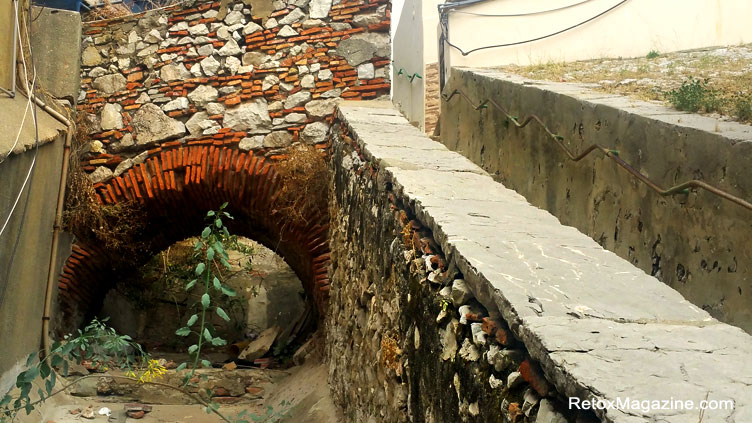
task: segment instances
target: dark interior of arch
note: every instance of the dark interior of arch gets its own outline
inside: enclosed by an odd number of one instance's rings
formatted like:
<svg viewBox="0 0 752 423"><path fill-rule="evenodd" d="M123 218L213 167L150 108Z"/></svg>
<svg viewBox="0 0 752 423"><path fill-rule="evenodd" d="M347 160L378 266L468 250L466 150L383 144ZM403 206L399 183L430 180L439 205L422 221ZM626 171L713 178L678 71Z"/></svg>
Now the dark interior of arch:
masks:
<svg viewBox="0 0 752 423"><path fill-rule="evenodd" d="M307 218L293 221L280 215L273 207L281 184L272 162L234 149L199 145L174 150L173 157L184 156L186 160L168 160L165 154L154 154L141 164L107 182L95 185L97 195L103 203L137 202L145 224L138 235L141 248L129 249L127 256L105 244L82 237L78 238L59 278L59 307L61 319L55 326L60 334L67 333L94 315L99 309L108 290L114 286L120 274L140 267L154 255L176 242L199 234L207 223L205 219L207 211L216 210L226 201L233 219L224 219L231 234L253 239L275 252L285 260L301 281L312 310L319 317L325 313L329 285L326 269L330 257L327 239L328 217L325 210L310 211Z"/></svg>

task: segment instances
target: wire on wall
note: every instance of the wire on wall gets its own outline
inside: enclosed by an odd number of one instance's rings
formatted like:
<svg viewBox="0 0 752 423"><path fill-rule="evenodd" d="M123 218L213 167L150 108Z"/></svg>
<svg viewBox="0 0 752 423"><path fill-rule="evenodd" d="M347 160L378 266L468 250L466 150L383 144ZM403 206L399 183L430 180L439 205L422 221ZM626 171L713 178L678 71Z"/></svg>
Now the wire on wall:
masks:
<svg viewBox="0 0 752 423"><path fill-rule="evenodd" d="M576 28L594 20L604 15L622 5L630 0L621 0L620 2L598 14L583 21L558 31L534 38L514 42L491 45L475 48L465 51L460 47L450 42L448 38L448 20L444 19L445 20L440 19L441 29L443 37L442 37L446 44L460 52L464 57L474 52L487 49L506 47L529 43L552 37Z"/></svg>
<svg viewBox="0 0 752 423"><path fill-rule="evenodd" d="M581 160L594 151L600 152L661 196L668 196L687 193L690 188L702 189L752 211L752 203L738 197L700 180L689 180L666 189L661 187L620 157L618 151L596 144L591 144L578 154L574 153L562 143L565 138L552 132L544 122L535 114L528 115L521 121L516 117L510 114L508 110L492 99L487 98L477 105L462 90L456 89L450 95L441 94L442 100L449 102L458 94L468 102L474 109L479 111L485 108L490 104L503 114L517 128L523 128L532 122L537 123L554 142L563 150L570 160L576 162Z"/></svg>

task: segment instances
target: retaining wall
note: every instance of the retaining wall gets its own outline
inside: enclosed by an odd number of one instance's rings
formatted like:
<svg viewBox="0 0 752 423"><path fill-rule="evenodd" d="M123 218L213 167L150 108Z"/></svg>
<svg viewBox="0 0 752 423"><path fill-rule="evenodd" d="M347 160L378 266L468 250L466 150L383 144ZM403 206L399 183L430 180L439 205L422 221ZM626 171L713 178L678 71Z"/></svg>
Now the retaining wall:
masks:
<svg viewBox="0 0 752 423"><path fill-rule="evenodd" d="M752 332L752 250L748 247L752 232L752 212L706 191L693 189L685 194L661 197L597 151L579 162L572 162L535 122L519 130L492 106L476 111L459 94L449 102L442 101L441 141L451 149L460 152L535 205L551 212L565 225L572 225L621 257L680 292L689 300L720 320ZM752 197L752 175L748 166L752 159L752 127L674 110L662 106L590 90L587 85L533 81L491 70L471 69L454 69L444 93L448 95L455 89L462 89L476 105L489 97L520 118L536 114L577 155L593 142L617 151L619 156L665 189L691 179L699 179L749 201Z"/></svg>
<svg viewBox="0 0 752 423"><path fill-rule="evenodd" d="M752 352L752 338L738 328L718 322L670 288L607 250L574 228L561 225L554 216L527 203L523 197L496 182L477 165L428 138L387 105L342 104L333 129L333 190L331 205L331 298L326 327L331 390L349 421L374 422L526 421L539 423L664 421L697 423L699 410L632 406L586 411L569 408L569 398L598 401L653 400L732 400L734 409L704 411L703 423L752 420L749 357Z"/></svg>

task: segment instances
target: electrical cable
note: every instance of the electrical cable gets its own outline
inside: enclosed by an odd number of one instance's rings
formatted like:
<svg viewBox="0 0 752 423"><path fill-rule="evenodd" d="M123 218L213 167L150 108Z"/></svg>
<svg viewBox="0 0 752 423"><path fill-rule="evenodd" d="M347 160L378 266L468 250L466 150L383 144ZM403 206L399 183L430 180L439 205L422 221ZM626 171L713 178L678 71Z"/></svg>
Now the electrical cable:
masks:
<svg viewBox="0 0 752 423"><path fill-rule="evenodd" d="M485 14L472 12L468 12L455 9L448 7L443 8L449 12L459 14L463 14L481 17L520 17L537 15L546 14L559 11L564 10L571 8L593 1L594 0L584 0L577 3L557 8L531 12L511 14Z"/></svg>
<svg viewBox="0 0 752 423"><path fill-rule="evenodd" d="M450 95L441 94L442 100L449 102L457 93L468 102L475 111L486 108L489 103L502 113L517 128L523 128L532 122L536 122L546 133L565 153L571 161L578 162L594 151L599 151L633 176L645 184L651 189L662 196L667 196L688 193L688 188L700 188L752 211L752 203L738 197L700 180L690 180L666 189L661 187L620 157L618 151L596 144L592 144L576 155L566 147L563 142L564 138L552 132L539 116L532 114L528 115L521 121L515 116L511 115L507 109L500 105L492 99L487 98L477 105L461 90L455 89Z"/></svg>
<svg viewBox="0 0 752 423"><path fill-rule="evenodd" d="M476 48L466 51L454 44L450 42L446 36L443 37L446 43L451 47L460 52L462 56L466 56L474 52L486 49L506 47L529 43L552 37L568 31L583 25L600 17L622 5L630 0L621 0L620 2L598 14L586 20L553 33L526 40L508 43L486 46ZM447 23L442 24L442 34L448 32Z"/></svg>
<svg viewBox="0 0 752 423"><path fill-rule="evenodd" d="M0 231L0 236L2 235L27 185L31 185L34 176L34 172L39 149L39 137L37 115L36 102L32 110L32 115L35 128L35 149L33 158L26 177L7 219ZM29 57L33 74L31 87L29 87L28 74L28 70L23 47L22 38L18 37L21 44L21 57L24 70L24 84L29 98L33 97L36 84L37 74L35 68L31 43L30 23L31 17L31 3L29 0L28 14L29 22L26 28L26 33L29 46ZM22 231L19 228L10 257L6 271L4 281L2 281L0 293L0 307L3 303L4 297L9 280L10 273L20 240ZM24 202L24 206L21 216L21 226L26 218L31 192L29 191ZM20 34L20 24L19 26L19 36Z"/></svg>
<svg viewBox="0 0 752 423"><path fill-rule="evenodd" d="M22 186L5 221L0 229L0 238L3 235L23 193L32 175L36 160L36 148L35 150L35 154ZM32 68L33 72L32 87L29 87L28 81L25 76L25 86L29 99L31 99L36 83L37 76L34 68ZM24 53L23 50L23 46L21 46L21 58L25 75L28 75L28 71ZM35 111L36 109L34 106L32 115L35 127L36 128L37 124ZM38 147L38 137L35 143L37 149ZM20 25L19 27L19 34L20 36ZM23 128L18 131L20 133ZM21 39L19 36L19 42Z"/></svg>

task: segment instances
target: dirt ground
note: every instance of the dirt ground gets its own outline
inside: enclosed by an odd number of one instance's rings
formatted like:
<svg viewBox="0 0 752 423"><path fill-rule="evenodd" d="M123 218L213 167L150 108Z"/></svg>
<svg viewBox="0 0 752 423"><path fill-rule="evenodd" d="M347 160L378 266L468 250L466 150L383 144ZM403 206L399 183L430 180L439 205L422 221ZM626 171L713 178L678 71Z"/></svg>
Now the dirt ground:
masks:
<svg viewBox="0 0 752 423"><path fill-rule="evenodd" d="M593 83L596 90L628 96L644 100L659 101L669 106L670 91L679 89L685 82L698 81L712 94L715 103L711 114L726 120L752 122L752 44L718 47L668 53L654 51L645 57L631 58L611 58L561 63L544 63L528 66L503 66L504 71L534 79L564 82Z"/></svg>
<svg viewBox="0 0 752 423"><path fill-rule="evenodd" d="M259 385L252 395L243 395L237 402L230 404L220 404L219 412L231 419L243 410L259 419L245 418L249 421L291 423L339 423L344 421L331 399L327 382L328 367L317 357L313 357L310 362L284 370L264 369L253 369L235 370L229 373L221 369L206 370L210 380L215 377L219 378L236 377L243 380L253 379ZM208 423L221 422L221 418L214 414L207 414L201 405L193 404L179 392L159 387L143 385L141 389L130 395L98 395L76 396L86 394L86 387L74 391L77 395L63 394L57 396L28 416L18 417L17 422L71 423L94 422L122 423L127 422L161 423L176 422ZM124 405L133 402L152 405L152 410L139 419L124 417ZM111 417L97 414L94 419L85 419L78 411L90 407L97 413L104 406L112 411ZM176 378L175 371L171 370L172 375L166 375L166 382ZM94 386L96 392L96 379L92 379ZM102 373L103 378L109 373Z"/></svg>

